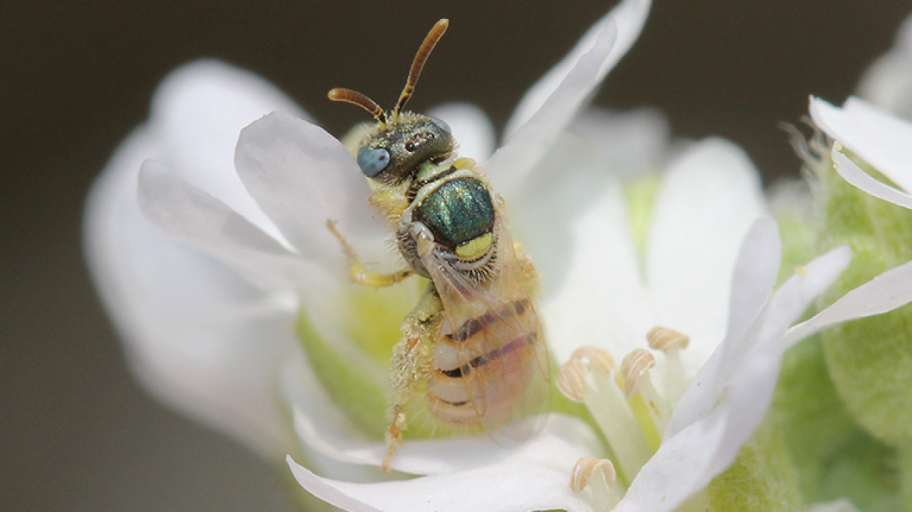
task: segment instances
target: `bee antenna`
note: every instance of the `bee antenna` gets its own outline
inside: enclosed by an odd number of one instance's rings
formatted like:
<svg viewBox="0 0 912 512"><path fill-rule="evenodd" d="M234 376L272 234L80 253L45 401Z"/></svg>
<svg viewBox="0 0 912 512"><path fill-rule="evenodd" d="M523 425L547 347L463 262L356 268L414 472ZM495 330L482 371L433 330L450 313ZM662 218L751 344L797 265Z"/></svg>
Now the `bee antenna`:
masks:
<svg viewBox="0 0 912 512"><path fill-rule="evenodd" d="M418 50L412 64L407 82L400 96L391 116L393 120L397 119L399 114L411 96L414 90L426 61L436 45L446 31L449 23L448 19L445 18L438 21L429 32Z"/></svg>
<svg viewBox="0 0 912 512"><path fill-rule="evenodd" d="M386 115L382 108L375 102L363 94L350 89L340 88L333 88L327 94L328 98L333 101L350 103L362 107L367 111L379 122L384 125L386 124Z"/></svg>

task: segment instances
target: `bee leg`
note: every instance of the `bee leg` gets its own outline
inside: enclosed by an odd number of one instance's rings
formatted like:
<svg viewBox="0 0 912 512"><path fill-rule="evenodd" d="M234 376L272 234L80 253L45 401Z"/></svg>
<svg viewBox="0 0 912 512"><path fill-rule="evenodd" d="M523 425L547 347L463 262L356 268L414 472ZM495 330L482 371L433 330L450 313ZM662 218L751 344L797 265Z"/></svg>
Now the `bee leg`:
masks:
<svg viewBox="0 0 912 512"><path fill-rule="evenodd" d="M347 260L350 266L349 271L350 276L353 281L359 284L374 287L385 287L393 285L401 281L415 273L410 269L404 270L390 274L383 274L370 272L361 261L353 247L341 234L337 229L333 220L327 220L327 227L338 240L341 244Z"/></svg>
<svg viewBox="0 0 912 512"><path fill-rule="evenodd" d="M398 445L403 444L401 433L407 429L407 418L406 411L415 391L416 385L424 379L430 370L430 349L425 340L433 339L439 328L440 315L443 310L442 304L433 287L429 285L415 309L404 320L401 327L403 336L393 349L390 368L391 394L389 417L389 427L386 436L388 450L381 467L385 471L389 471L390 460L395 453Z"/></svg>
<svg viewBox="0 0 912 512"><path fill-rule="evenodd" d="M533 294L537 294L541 288L540 275L531 258L528 254L524 252L522 245L518 240L513 241L514 248L521 273L527 284L529 291Z"/></svg>

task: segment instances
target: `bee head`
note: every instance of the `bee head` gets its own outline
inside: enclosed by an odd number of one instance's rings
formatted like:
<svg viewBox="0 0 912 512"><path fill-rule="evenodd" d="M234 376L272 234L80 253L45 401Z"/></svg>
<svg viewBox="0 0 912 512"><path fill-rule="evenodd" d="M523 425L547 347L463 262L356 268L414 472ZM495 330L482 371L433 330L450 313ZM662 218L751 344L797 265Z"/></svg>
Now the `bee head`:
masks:
<svg viewBox="0 0 912 512"><path fill-rule="evenodd" d="M358 164L365 176L385 184L398 184L411 179L418 171L421 164L425 162L439 163L453 154L455 143L449 126L442 121L428 116L401 111L411 96L427 58L448 27L448 20L442 18L431 29L414 58L407 82L394 109L388 114L375 102L366 96L353 90L336 88L329 91L328 96L331 100L355 104L365 109L378 121L378 125L367 138L360 148L356 158Z"/></svg>
<svg viewBox="0 0 912 512"><path fill-rule="evenodd" d="M428 116L409 113L403 113L397 122L382 126L365 140L357 154L357 163L365 176L386 184L397 184L410 179L416 174L421 164L425 162L439 163L452 155L455 148L455 142L450 128L444 121Z"/></svg>

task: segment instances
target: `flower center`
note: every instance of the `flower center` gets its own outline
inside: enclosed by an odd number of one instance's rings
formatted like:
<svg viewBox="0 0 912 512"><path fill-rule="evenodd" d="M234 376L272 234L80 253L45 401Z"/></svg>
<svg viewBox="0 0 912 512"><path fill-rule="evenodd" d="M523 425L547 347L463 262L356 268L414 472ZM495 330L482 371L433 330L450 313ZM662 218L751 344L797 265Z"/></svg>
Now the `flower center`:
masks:
<svg viewBox="0 0 912 512"><path fill-rule="evenodd" d="M575 351L569 361L562 366L557 376L557 388L569 399L583 404L588 408L608 443L612 460L583 458L576 465L571 484L574 491L579 492L588 487L612 504L623 496L622 489L618 489L617 481L630 482L640 469L657 450L675 407L683 395L688 383L683 370L679 352L690 342L687 336L668 328L654 327L646 336L649 348L638 348L626 355L619 367L607 351L593 347L583 347ZM598 473L602 478L593 478Z"/></svg>

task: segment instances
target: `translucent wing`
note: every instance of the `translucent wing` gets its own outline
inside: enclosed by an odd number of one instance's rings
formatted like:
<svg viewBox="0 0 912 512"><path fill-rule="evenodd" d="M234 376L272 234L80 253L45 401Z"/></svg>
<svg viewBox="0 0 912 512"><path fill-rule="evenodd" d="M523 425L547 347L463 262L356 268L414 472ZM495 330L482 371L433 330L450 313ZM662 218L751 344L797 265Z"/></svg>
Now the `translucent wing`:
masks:
<svg viewBox="0 0 912 512"><path fill-rule="evenodd" d="M530 286L517 257L501 201L497 197L494 233L495 253L492 272L481 282L470 277L454 266L454 256L438 246L420 257L432 279L444 306L445 316L440 337L435 344L434 364L435 370L428 383L429 402L435 413L449 422L482 427L500 444L508 446L532 437L542 426L544 417L538 413L548 408L550 400L550 369L548 353L532 298Z"/></svg>

